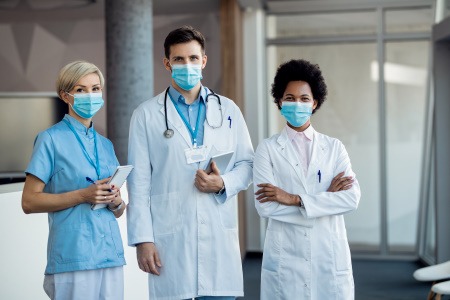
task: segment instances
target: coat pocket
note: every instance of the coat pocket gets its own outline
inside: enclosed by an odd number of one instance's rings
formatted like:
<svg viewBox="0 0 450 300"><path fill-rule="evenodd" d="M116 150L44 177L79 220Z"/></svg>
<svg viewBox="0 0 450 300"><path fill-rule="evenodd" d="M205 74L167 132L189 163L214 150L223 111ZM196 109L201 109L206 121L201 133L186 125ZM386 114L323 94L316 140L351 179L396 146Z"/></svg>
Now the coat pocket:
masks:
<svg viewBox="0 0 450 300"><path fill-rule="evenodd" d="M339 273L340 272L347 272L351 270L351 258L350 251L347 239L348 238L337 235L336 235L333 242L335 262L336 271Z"/></svg>
<svg viewBox="0 0 450 300"><path fill-rule="evenodd" d="M236 229L237 227L237 217L238 213L237 209L237 205L236 197L233 197L225 202L224 204L218 205L218 208L221 222L222 226L226 229Z"/></svg>
<svg viewBox="0 0 450 300"><path fill-rule="evenodd" d="M120 233L120 230L118 224L116 220L114 220L109 222L110 226L111 233L112 239L114 243L116 251L117 256L121 258L125 257L124 256L124 253L123 244Z"/></svg>
<svg viewBox="0 0 450 300"><path fill-rule="evenodd" d="M179 194L178 192L166 193L168 194L155 195L151 196L150 205L153 224L153 230L155 236L171 234L178 232L182 226L182 220L180 203Z"/></svg>

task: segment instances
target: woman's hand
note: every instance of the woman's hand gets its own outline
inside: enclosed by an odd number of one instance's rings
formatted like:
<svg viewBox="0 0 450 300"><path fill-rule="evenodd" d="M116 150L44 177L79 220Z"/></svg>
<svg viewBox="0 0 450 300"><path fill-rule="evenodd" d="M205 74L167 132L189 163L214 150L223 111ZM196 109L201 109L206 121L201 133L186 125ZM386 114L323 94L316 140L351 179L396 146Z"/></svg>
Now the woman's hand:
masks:
<svg viewBox="0 0 450 300"><path fill-rule="evenodd" d="M254 194L258 196L256 199L261 203L264 203L270 201L274 201L284 205L293 206L300 206L301 199L299 195L295 195L288 193L281 189L271 184L267 183L263 183L256 185L261 188Z"/></svg>
<svg viewBox="0 0 450 300"><path fill-rule="evenodd" d="M344 173L345 172L341 172L333 178L329 188L328 188L327 192L336 192L350 189L352 186L354 179L350 176L343 177Z"/></svg>
<svg viewBox="0 0 450 300"><path fill-rule="evenodd" d="M87 188L79 190L84 201L91 204L110 204L115 201L116 195L120 192L116 189L107 184L110 178L106 178L101 180L96 181L96 184L90 184Z"/></svg>

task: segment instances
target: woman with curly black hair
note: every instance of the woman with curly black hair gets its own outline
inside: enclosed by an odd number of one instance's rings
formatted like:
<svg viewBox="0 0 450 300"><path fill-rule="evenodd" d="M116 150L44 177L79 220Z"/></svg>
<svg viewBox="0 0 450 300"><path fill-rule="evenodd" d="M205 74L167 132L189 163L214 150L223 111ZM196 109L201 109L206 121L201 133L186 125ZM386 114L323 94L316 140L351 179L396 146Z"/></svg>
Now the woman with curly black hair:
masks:
<svg viewBox="0 0 450 300"><path fill-rule="evenodd" d="M360 199L360 188L351 167L350 159L342 143L338 140L315 131L310 122L310 116L318 110L326 99L327 89L320 67L305 60L291 60L279 66L272 87L272 94L274 101L287 123L281 132L265 140L258 146L255 155L253 174L255 192L255 205L260 216L268 219L263 258L261 280L261 299L321 299L349 300L354 299L354 287L350 254L343 215L356 209Z"/></svg>

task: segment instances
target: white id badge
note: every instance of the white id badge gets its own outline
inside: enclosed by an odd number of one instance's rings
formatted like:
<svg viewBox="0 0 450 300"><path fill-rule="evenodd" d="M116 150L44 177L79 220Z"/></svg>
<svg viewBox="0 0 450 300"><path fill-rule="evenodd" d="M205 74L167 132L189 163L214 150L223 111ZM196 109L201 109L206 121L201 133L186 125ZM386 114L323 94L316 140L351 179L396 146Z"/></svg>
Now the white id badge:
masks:
<svg viewBox="0 0 450 300"><path fill-rule="evenodd" d="M207 147L203 145L198 147L192 148L188 148L184 150L186 152L185 153L187 164L190 164L205 161L207 156Z"/></svg>

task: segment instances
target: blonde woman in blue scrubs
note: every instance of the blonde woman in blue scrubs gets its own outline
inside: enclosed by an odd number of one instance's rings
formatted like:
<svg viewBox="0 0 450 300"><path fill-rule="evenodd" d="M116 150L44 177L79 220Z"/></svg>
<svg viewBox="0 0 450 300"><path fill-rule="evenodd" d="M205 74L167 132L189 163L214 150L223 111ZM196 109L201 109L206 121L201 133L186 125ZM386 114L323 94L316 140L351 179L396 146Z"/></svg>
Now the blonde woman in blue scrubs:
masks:
<svg viewBox="0 0 450 300"><path fill-rule="evenodd" d="M116 219L122 215L126 207L117 188L106 183L118 165L112 143L95 131L92 118L103 105L102 90L104 83L103 75L95 65L84 61L75 61L62 68L56 83L56 89L59 96L68 106L68 112L60 122L37 135L31 160L26 170L26 178L22 199L22 207L25 213L48 213L49 231L47 254L47 265L45 270L44 289L50 299L123 299L123 267L125 263L123 246L118 225ZM108 205L104 208L92 210L90 205L103 203Z"/></svg>

